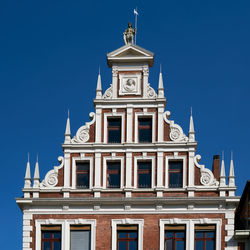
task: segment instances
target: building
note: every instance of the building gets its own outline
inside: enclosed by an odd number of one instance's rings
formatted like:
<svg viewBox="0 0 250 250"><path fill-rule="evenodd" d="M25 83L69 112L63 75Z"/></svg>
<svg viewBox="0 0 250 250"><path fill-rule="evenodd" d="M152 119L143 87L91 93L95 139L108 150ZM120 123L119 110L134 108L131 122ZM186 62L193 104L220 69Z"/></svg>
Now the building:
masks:
<svg viewBox="0 0 250 250"><path fill-rule="evenodd" d="M238 206L236 210L235 221L235 237L238 241L239 249L241 250L245 250L250 249L250 181L248 180L245 187Z"/></svg>
<svg viewBox="0 0 250 250"><path fill-rule="evenodd" d="M112 84L103 94L100 73L97 80L96 97L94 101L95 112L90 113L91 121L79 128L75 136L71 137L70 120L68 116L63 147L63 155L58 158L60 165L52 168L40 183L38 162L36 163L34 177L32 182L30 172L30 162L27 163L24 188L23 189L24 197L15 199L23 213L23 250L41 250L118 249L160 250L167 249L229 249L237 249L237 243L234 239L234 212L239 199L235 194L236 189L233 163L231 159L230 172L227 185L224 160L220 161L219 155L213 158L213 172L200 163L201 156L196 154L197 145L192 114L190 118L190 125L188 135L184 133L182 128L170 118L170 111L165 111L166 103L162 73L160 72L157 94L148 81L149 69L154 63L154 54L134 44L133 39L134 30L130 26L124 33L125 45L107 54L107 64L112 70Z"/></svg>

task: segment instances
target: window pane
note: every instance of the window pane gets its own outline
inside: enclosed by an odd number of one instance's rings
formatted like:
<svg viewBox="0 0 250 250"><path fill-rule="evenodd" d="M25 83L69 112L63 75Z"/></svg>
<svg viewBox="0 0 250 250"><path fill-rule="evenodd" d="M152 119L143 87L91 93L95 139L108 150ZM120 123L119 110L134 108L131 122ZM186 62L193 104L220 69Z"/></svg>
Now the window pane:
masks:
<svg viewBox="0 0 250 250"><path fill-rule="evenodd" d="M77 174L77 187L82 188L89 188L89 174L79 174L81 173Z"/></svg>
<svg viewBox="0 0 250 250"><path fill-rule="evenodd" d="M152 119L150 118L139 118L139 126L147 126L151 127L152 125Z"/></svg>
<svg viewBox="0 0 250 250"><path fill-rule="evenodd" d="M169 169L172 170L182 170L183 164L183 162L181 161L173 161L169 162Z"/></svg>
<svg viewBox="0 0 250 250"><path fill-rule="evenodd" d="M151 162L139 162L138 165L139 170L151 170Z"/></svg>
<svg viewBox="0 0 250 250"><path fill-rule="evenodd" d="M185 242L183 241L176 241L176 250L185 250L184 246L185 248Z"/></svg>
<svg viewBox="0 0 250 250"><path fill-rule="evenodd" d="M198 238L203 238L203 232L195 232L195 237Z"/></svg>
<svg viewBox="0 0 250 250"><path fill-rule="evenodd" d="M53 243L54 245L53 250L61 250L61 242L55 242Z"/></svg>
<svg viewBox="0 0 250 250"><path fill-rule="evenodd" d="M118 130L109 130L108 137L108 142L113 143L120 143L121 141L121 133L120 129Z"/></svg>
<svg viewBox="0 0 250 250"><path fill-rule="evenodd" d="M108 187L111 188L120 188L120 174L109 174L108 181Z"/></svg>
<svg viewBox="0 0 250 250"><path fill-rule="evenodd" d="M77 170L87 170L88 172L89 168L89 162L80 162L82 163L77 163Z"/></svg>
<svg viewBox="0 0 250 250"><path fill-rule="evenodd" d="M213 232L206 232L206 238L214 238L215 237L215 233Z"/></svg>
<svg viewBox="0 0 250 250"><path fill-rule="evenodd" d="M121 125L121 119L119 118L110 118L112 119L108 119L108 123L109 127L120 127Z"/></svg>
<svg viewBox="0 0 250 250"><path fill-rule="evenodd" d="M166 237L168 238L172 238L174 236L174 232L168 231L166 233Z"/></svg>
<svg viewBox="0 0 250 250"><path fill-rule="evenodd" d="M52 250L51 247L51 243L49 242L43 242L43 249L41 250Z"/></svg>
<svg viewBox="0 0 250 250"><path fill-rule="evenodd" d="M129 238L137 239L137 232L130 232L129 234Z"/></svg>
<svg viewBox="0 0 250 250"><path fill-rule="evenodd" d="M71 246L70 250L90 250L90 231L71 231Z"/></svg>
<svg viewBox="0 0 250 250"><path fill-rule="evenodd" d="M119 232L118 233L118 238L126 238L127 237L127 233L123 231Z"/></svg>
<svg viewBox="0 0 250 250"><path fill-rule="evenodd" d="M138 124L139 136L139 142L152 142L152 119L150 118L139 118L138 120L139 126Z"/></svg>
<svg viewBox="0 0 250 250"><path fill-rule="evenodd" d="M43 232L42 235L43 233L43 238L46 239L52 238L51 237L51 232Z"/></svg>
<svg viewBox="0 0 250 250"><path fill-rule="evenodd" d="M53 233L53 238L56 239L60 239L61 237L61 233L60 232L57 232Z"/></svg>
<svg viewBox="0 0 250 250"><path fill-rule="evenodd" d="M165 245L165 249L168 250L172 250L173 249L172 246L173 243L171 239L170 240L166 240Z"/></svg>
<svg viewBox="0 0 250 250"><path fill-rule="evenodd" d="M120 170L120 162L109 162L108 165L108 170Z"/></svg>
<svg viewBox="0 0 250 250"><path fill-rule="evenodd" d="M212 250L215 249L214 246L214 244L215 246L214 241L206 241L206 249Z"/></svg>
<svg viewBox="0 0 250 250"><path fill-rule="evenodd" d="M140 172L138 179L139 185L138 184L139 188L151 188L151 173L145 173L141 174Z"/></svg>
<svg viewBox="0 0 250 250"><path fill-rule="evenodd" d="M185 236L184 232L176 232L176 238L184 238L184 234Z"/></svg>
<svg viewBox="0 0 250 250"><path fill-rule="evenodd" d="M129 250L137 250L137 240L135 241L130 241L129 244Z"/></svg>
<svg viewBox="0 0 250 250"><path fill-rule="evenodd" d="M127 250L126 246L127 242L125 241L120 241L118 244L118 250Z"/></svg>

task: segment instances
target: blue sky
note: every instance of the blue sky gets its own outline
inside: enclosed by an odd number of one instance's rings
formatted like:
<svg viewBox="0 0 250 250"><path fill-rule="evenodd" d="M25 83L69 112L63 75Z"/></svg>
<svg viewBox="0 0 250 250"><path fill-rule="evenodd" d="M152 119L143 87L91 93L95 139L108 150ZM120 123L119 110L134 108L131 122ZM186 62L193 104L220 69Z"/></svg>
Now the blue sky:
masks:
<svg viewBox="0 0 250 250"><path fill-rule="evenodd" d="M107 88L111 82L111 71L106 64L106 53L114 50L123 45L122 34L129 20L134 22L133 8L137 6L139 14L137 44L155 53L155 65L150 71L150 83L155 89L158 82L159 67L161 63L167 99L167 110L171 111L171 116L187 133L190 109L192 105L198 147L196 152L202 155L201 163L211 168L213 154L220 154L224 149L227 174L229 170L230 150L234 152L236 183L238 187L237 194L240 195L246 182L250 177L249 157L250 145L250 103L249 99L250 85L250 1L217 0L203 1L194 0L160 1L92 1L17 1L0 1L0 100L1 120L0 124L1 138L1 173L0 180L2 193L1 220L3 227L1 235L4 240L0 249L21 249L22 223L21 213L13 197L21 197L28 151L30 154L33 176L36 156L38 152L41 178L57 163L57 157L62 154L61 145L63 141L68 108L70 111L72 134L89 119L88 114L94 110L92 101L95 96L95 90L99 65L101 69L103 90Z"/></svg>

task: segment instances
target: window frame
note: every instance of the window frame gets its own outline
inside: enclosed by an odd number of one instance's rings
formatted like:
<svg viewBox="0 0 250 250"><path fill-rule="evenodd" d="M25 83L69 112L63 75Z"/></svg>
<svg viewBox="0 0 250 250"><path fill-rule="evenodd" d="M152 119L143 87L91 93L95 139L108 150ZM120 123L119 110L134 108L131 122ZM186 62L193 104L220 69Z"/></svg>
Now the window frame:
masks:
<svg viewBox="0 0 250 250"><path fill-rule="evenodd" d="M103 157L103 175L102 173L103 179L103 187L104 189L108 189L109 191L114 190L119 190L124 188L124 156L115 156L115 155L113 152L112 155L107 157ZM120 187L118 188L111 188L107 187L107 162L120 162Z"/></svg>
<svg viewBox="0 0 250 250"><path fill-rule="evenodd" d="M85 157L85 155L83 154L81 154L80 157L73 157L72 160L72 188L78 190L84 191L88 191L93 188L93 157ZM76 172L76 166L78 162L89 162L89 188L77 188L77 182L76 177L77 179Z"/></svg>
<svg viewBox="0 0 250 250"><path fill-rule="evenodd" d="M182 224L178 225L171 225L171 229L168 229L164 228L164 249L167 250L165 247L166 243L166 241L168 238L166 236L166 232L173 232L175 237L171 238L172 240L172 244L174 244L174 250L176 247L176 243L177 241L181 242L180 241L184 242L184 249L186 249L186 230L187 232L185 225L181 225ZM183 240L179 240L181 239L183 238L177 238L176 235L176 233L180 232L184 232L184 235ZM184 228L184 231L183 229L179 229L177 228L181 226L185 227ZM166 225L165 226L166 228Z"/></svg>
<svg viewBox="0 0 250 250"><path fill-rule="evenodd" d="M45 231L42 227L41 230L41 249L44 250L43 245L44 242L50 242L50 247L55 242L60 242L61 246L62 249L62 229L60 225L59 228L60 226L60 230L54 229L52 228L56 226L58 225L56 225L54 226L48 226L48 228L51 227L51 229L46 229ZM60 232L60 239L58 238L54 239L56 238L44 238L43 235L44 232L50 232L50 234L58 232Z"/></svg>
<svg viewBox="0 0 250 250"><path fill-rule="evenodd" d="M166 156L165 159L165 188L170 188L168 189L174 190L183 189L187 187L187 181L186 183L187 175L187 163L186 156L179 156L176 154L172 155L174 156ZM172 161L182 161L183 165L182 172L182 187L179 187L175 188L169 187L169 162Z"/></svg>
<svg viewBox="0 0 250 250"><path fill-rule="evenodd" d="M142 161L144 160L140 160L138 161L137 162L137 188L140 189L152 188L152 161L150 160L151 161L146 160ZM139 175L141 174L145 174L143 173L150 174L150 186L148 187L142 187L138 185L140 185L139 180ZM139 169L140 163L145 163L143 162L148 163L150 163L150 167L149 171L148 169L143 170L141 169Z"/></svg>
<svg viewBox="0 0 250 250"><path fill-rule="evenodd" d="M132 186L138 190L144 190L151 189L155 188L155 156L146 156L146 152L145 154L144 152L142 156L135 156L134 159L134 186ZM149 188L138 188L138 166L137 162L140 161L151 161L151 187Z"/></svg>
<svg viewBox="0 0 250 250"><path fill-rule="evenodd" d="M116 112L116 109L113 109L112 113L104 113L104 117L103 134L104 132L103 139L104 143L113 144L121 144L125 142L125 113L123 112ZM119 143L109 143L108 140L108 118L121 118L121 142Z"/></svg>
<svg viewBox="0 0 250 250"><path fill-rule="evenodd" d="M124 229L126 228L122 229L117 229L117 250L119 247L119 242L125 242L127 243L136 241L137 249L138 247L138 226L136 225L132 225L130 226L126 226L124 227L128 227L128 228ZM136 232L137 234L136 240L135 240L132 238L128 237L129 232ZM119 238L119 232L126 232L127 236L127 238ZM128 229L132 227L133 227L136 226L136 229ZM118 227L121 226L120 224ZM127 246L126 247L127 249Z"/></svg>
<svg viewBox="0 0 250 250"><path fill-rule="evenodd" d="M147 112L147 108L145 108L144 107L143 112L137 112L135 113L134 134L134 139L135 143L139 143L139 122L138 118L152 118L152 141L150 142L145 142L145 144L148 143L155 143L156 133L156 120L155 122L156 113L154 112Z"/></svg>
<svg viewBox="0 0 250 250"><path fill-rule="evenodd" d="M120 161L107 161L107 170L105 171L107 171L106 175L107 173L106 183L106 187L111 189L120 188L121 188L121 165ZM120 183L119 187L113 187L109 186L109 182L108 179L109 175L113 173L113 174L117 174L116 173L116 172L118 172L117 175L118 173L119 175ZM118 170L117 169L113 170L109 170L109 164L112 163L110 164L115 163L119 163L119 167Z"/></svg>
<svg viewBox="0 0 250 250"><path fill-rule="evenodd" d="M138 119L138 143L152 143L153 133L152 135L153 130L152 132L153 126L152 117L142 116L144 117L139 116ZM149 130L151 130L151 140L147 141L141 141L140 138L140 130L147 130L145 129ZM151 121L151 127L148 129L146 128L150 125L140 125L140 119L142 120L146 120Z"/></svg>
<svg viewBox="0 0 250 250"><path fill-rule="evenodd" d="M120 225L126 226L133 225L137 225L138 235L138 250L143 250L143 232L144 220L142 219L132 219L126 218L124 219L112 219L111 223L112 231L112 244L112 250L117 250L117 227Z"/></svg>

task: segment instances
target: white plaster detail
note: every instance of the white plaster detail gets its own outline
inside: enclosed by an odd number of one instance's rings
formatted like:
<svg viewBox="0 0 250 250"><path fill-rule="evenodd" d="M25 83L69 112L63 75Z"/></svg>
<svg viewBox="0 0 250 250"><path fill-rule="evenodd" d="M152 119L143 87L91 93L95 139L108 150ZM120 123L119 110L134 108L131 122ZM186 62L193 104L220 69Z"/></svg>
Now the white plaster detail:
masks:
<svg viewBox="0 0 250 250"><path fill-rule="evenodd" d="M77 132L73 139L72 138L71 143L76 144L80 143L84 143L88 141L89 139L89 131L90 127L95 121L95 114L94 112L90 112L89 117L92 119L91 122L86 122L85 125L80 127Z"/></svg>
<svg viewBox="0 0 250 250"><path fill-rule="evenodd" d="M112 233L112 250L117 250L117 225L137 225L138 227L138 250L143 250L143 232L144 220L142 219L134 219L126 218L124 219L114 219L111 221Z"/></svg>
<svg viewBox="0 0 250 250"><path fill-rule="evenodd" d="M111 99L113 96L113 86L111 83L110 86L105 92L102 98L105 99Z"/></svg>
<svg viewBox="0 0 250 250"><path fill-rule="evenodd" d="M146 97L152 99L157 98L157 95L155 91L150 85L151 84L147 83L146 88L147 93L146 91Z"/></svg>
<svg viewBox="0 0 250 250"><path fill-rule="evenodd" d="M119 95L140 95L141 93L141 74L139 73L135 73L133 74L119 74Z"/></svg>
<svg viewBox="0 0 250 250"><path fill-rule="evenodd" d="M54 166L54 168L47 173L44 179L40 184L40 188L52 188L56 186L58 182L58 170L62 168L64 165L64 157L60 156L59 155L58 160L61 164L58 166Z"/></svg>
<svg viewBox="0 0 250 250"><path fill-rule="evenodd" d="M182 141L186 142L188 141L188 137L184 134L183 130L179 125L174 123L174 120L169 120L170 114L171 114L170 111L165 111L163 115L164 121L169 124L170 124L170 139L173 141L178 142L182 142Z"/></svg>
<svg viewBox="0 0 250 250"><path fill-rule="evenodd" d="M212 171L206 168L205 169L205 165L201 165L198 163L201 159L201 157L200 155L196 155L194 158L194 162L195 166L199 168L200 170L201 175L200 180L201 184L205 186L218 186L219 184L219 182L215 179L213 174Z"/></svg>

